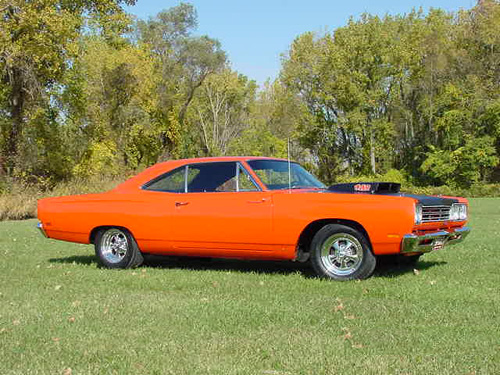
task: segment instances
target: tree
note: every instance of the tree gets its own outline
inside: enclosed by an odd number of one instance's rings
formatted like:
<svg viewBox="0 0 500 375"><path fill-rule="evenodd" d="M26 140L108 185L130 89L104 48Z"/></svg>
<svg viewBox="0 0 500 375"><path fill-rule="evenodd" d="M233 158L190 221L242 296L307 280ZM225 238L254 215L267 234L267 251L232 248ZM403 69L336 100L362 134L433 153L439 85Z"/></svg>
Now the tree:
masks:
<svg viewBox="0 0 500 375"><path fill-rule="evenodd" d="M103 30L110 28L123 12L121 4L133 4L136 0L78 0L69 2L61 0L33 1L19 0L1 0L0 5L0 16L2 21L0 25L0 81L8 87L6 109L9 121L3 125L9 128L3 132L7 135L3 145L2 155L5 161L3 168L8 174L13 174L16 167L20 139L27 125L38 109L49 105L50 90L55 88L74 54L73 43L77 40L84 25L84 18L88 15L100 20Z"/></svg>
<svg viewBox="0 0 500 375"><path fill-rule="evenodd" d="M390 105L396 89L394 76L399 68L390 58L392 42L394 38L393 20L389 17L382 21L377 17L363 15L360 21L351 20L346 27L337 29L333 34L316 37L312 34L306 33L295 41L283 68L282 79L285 86L298 91L307 104L311 114L316 119L316 128L310 128L314 134L306 130L304 140L319 147L318 151L327 163L345 161L345 168L352 173L359 171L376 173L377 169L376 158L377 145L382 143L385 149L392 142L391 125L386 124L391 121Z"/></svg>
<svg viewBox="0 0 500 375"><path fill-rule="evenodd" d="M434 8L427 15L420 11L414 11L404 16L387 16L380 20L377 16L364 15L331 33L319 36L307 32L295 40L283 62L281 81L285 88L295 93L306 106L312 121L299 127L299 138L303 146L309 148L317 159L320 173L325 180L333 180L340 174L351 174L383 172L392 168L405 169L417 183L448 183L466 187L475 182L496 177L487 171L498 167L498 136L495 132L497 119L494 103L499 99L500 63L500 40L496 31L500 26L500 3L493 1L484 1L475 8L453 15Z"/></svg>
<svg viewBox="0 0 500 375"><path fill-rule="evenodd" d="M298 126L302 124L308 124L308 113L303 103L296 94L286 89L276 80L274 83L266 82L256 96L247 120L248 126L241 134L230 142L229 153L237 155L270 156L286 158L288 142L290 142L290 154L292 159L303 162L310 162L307 151L301 147L296 140Z"/></svg>
<svg viewBox="0 0 500 375"><path fill-rule="evenodd" d="M231 141L239 137L245 128L249 127L250 114L255 97L256 85L254 81L250 81L244 76L227 69L222 72L208 77L198 92L192 106L192 122L197 125L200 131L200 137L205 155L210 156L226 155Z"/></svg>
<svg viewBox="0 0 500 375"><path fill-rule="evenodd" d="M226 63L226 53L221 49L220 42L207 36L194 37L190 34L197 26L197 17L195 9L192 5L181 3L180 5L161 12L147 21L138 21L137 26L138 39L158 60L158 66L162 74L162 78L158 85L159 96L162 103L160 111L164 125L163 139L163 146L166 154L177 153L176 148L180 147L181 132L185 132L184 123L187 110L194 97L196 91L210 74L223 70Z"/></svg>
<svg viewBox="0 0 500 375"><path fill-rule="evenodd" d="M64 89L59 99L61 107L65 109L64 122L65 126L71 133L72 138L78 138L80 142L70 142L68 149L74 156L76 162L73 169L75 174L82 176L109 171L117 173L121 167L132 169L152 164L156 162L161 152L160 135L160 126L156 113L158 102L156 95L156 83L159 78L153 59L148 52L131 44L110 45L102 36L85 36L80 43L81 52L64 78Z"/></svg>

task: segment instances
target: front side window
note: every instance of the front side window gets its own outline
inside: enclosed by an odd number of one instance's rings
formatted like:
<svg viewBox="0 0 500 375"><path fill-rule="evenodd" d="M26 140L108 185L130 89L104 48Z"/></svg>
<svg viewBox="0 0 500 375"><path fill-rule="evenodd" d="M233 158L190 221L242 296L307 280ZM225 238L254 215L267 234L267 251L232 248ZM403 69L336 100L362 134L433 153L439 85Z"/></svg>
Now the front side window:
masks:
<svg viewBox="0 0 500 375"><path fill-rule="evenodd" d="M190 181L188 181L187 188L187 192L231 192L237 190L236 183L236 162L222 162L220 163L208 163L189 165L188 168L188 174L192 174L196 176Z"/></svg>
<svg viewBox="0 0 500 375"><path fill-rule="evenodd" d="M297 163L293 162L289 164L287 161L275 160L252 160L247 162L267 188L271 190L275 190L292 188L296 189L303 188L309 188L324 189L327 187L318 180L310 173Z"/></svg>
<svg viewBox="0 0 500 375"><path fill-rule="evenodd" d="M187 192L230 192L257 191L258 187L245 169L239 163L233 162L221 162L217 163L209 163L197 164L188 166L188 174L195 170L196 176L192 181L187 183Z"/></svg>

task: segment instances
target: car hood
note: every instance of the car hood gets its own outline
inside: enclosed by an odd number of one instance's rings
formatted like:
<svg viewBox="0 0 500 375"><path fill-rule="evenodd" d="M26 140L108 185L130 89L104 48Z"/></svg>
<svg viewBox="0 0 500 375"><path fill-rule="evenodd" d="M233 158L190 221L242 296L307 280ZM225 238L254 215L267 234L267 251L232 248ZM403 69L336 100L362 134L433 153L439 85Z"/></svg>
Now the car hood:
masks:
<svg viewBox="0 0 500 375"><path fill-rule="evenodd" d="M400 192L401 185L399 183L391 182L357 182L355 183L344 183L332 185L325 191L334 193L355 194L383 195L390 196L412 198L418 201L422 206L450 206L459 200L451 197L432 196L420 195Z"/></svg>
<svg viewBox="0 0 500 375"><path fill-rule="evenodd" d="M367 193L351 192L353 193L346 192L342 192L327 190L323 190L322 193L338 194L361 195L374 195L381 196L402 197L415 199L419 203L423 206L450 206L454 203L458 203L460 201L457 199L448 197L430 196L422 195L407 193Z"/></svg>
<svg viewBox="0 0 500 375"><path fill-rule="evenodd" d="M421 195L406 193L394 193L392 194L383 194L390 196L396 196L407 197L415 199L423 206L449 206L455 203L459 203L458 199L448 197L432 196Z"/></svg>

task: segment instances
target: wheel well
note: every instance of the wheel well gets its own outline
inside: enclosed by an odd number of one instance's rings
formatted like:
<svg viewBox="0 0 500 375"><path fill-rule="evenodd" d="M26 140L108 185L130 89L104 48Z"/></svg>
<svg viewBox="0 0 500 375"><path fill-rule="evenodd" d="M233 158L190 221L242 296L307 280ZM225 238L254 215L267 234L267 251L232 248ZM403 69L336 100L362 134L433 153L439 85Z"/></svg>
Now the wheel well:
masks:
<svg viewBox="0 0 500 375"><path fill-rule="evenodd" d="M338 224L347 226L352 228L358 231L364 235L371 247L371 242L368 233L362 225L355 221L343 219L322 219L312 222L305 227L299 237L297 249L303 252L308 253L310 250L310 245L314 236L320 229L326 225L331 224Z"/></svg>
<svg viewBox="0 0 500 375"><path fill-rule="evenodd" d="M100 226L96 227L90 232L89 241L90 244L94 244L95 238L97 234L100 230L105 229L115 228L120 229L129 233L132 234L131 231L126 228L121 226L111 225L102 225L104 226Z"/></svg>

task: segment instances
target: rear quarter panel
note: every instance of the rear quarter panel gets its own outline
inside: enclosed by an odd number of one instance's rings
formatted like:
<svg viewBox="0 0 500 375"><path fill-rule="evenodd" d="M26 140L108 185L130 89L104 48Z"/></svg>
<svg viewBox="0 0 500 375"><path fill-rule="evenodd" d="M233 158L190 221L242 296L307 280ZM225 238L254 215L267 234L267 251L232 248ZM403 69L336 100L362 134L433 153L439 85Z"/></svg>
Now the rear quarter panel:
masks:
<svg viewBox="0 0 500 375"><path fill-rule="evenodd" d="M109 193L86 195L71 196L41 199L38 203L38 218L42 223L47 234L50 238L86 244L90 243L90 234L94 228L102 226L120 226L130 230L138 242L147 239L151 242L162 242L166 236L164 224L170 214L166 208L162 209L161 202L152 200L148 194L134 193L123 194L110 192Z"/></svg>

